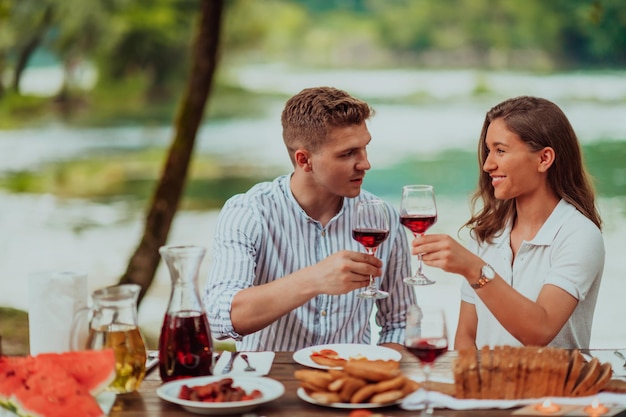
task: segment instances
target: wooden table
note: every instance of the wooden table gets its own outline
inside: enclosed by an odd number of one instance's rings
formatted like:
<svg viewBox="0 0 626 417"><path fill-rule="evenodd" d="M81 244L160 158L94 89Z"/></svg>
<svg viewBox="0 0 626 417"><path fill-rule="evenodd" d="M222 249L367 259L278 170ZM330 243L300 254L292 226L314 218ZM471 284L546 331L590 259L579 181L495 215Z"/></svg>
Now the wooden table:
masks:
<svg viewBox="0 0 626 417"><path fill-rule="evenodd" d="M268 376L281 382L285 387L285 394L280 398L257 408L250 416L265 416L269 417L278 416L290 417L327 416L347 417L350 410L325 407L309 404L298 397L296 392L299 385L294 376L294 370L305 368L293 360L291 352L277 352L271 370ZM156 393L156 389L162 384L157 370L153 370L145 379L137 393L118 395L109 417L187 417L195 415L186 411L179 406L160 399ZM447 410L437 410L439 415L455 417L485 416L490 417L510 416L513 410L481 410L459 411ZM406 353L401 360L401 368L405 375L410 376L422 374L417 360ZM406 411L396 405L372 410L391 417L412 416L418 415L419 411ZM438 370L449 368L451 362L454 356L454 352L450 352L438 361Z"/></svg>

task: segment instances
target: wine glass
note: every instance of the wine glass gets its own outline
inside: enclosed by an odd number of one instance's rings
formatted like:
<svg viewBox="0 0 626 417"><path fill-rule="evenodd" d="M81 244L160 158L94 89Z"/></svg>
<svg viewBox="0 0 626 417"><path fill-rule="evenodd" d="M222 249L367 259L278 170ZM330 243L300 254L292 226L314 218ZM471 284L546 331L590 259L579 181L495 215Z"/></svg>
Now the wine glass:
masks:
<svg viewBox="0 0 626 417"><path fill-rule="evenodd" d="M436 307L421 307L414 305L408 308L405 335L405 348L420 361L425 377L423 386L425 390L424 408L422 412L422 416L432 416L433 410L429 401L428 392L431 369L436 359L447 352L448 348L447 328L444 311L440 308Z"/></svg>
<svg viewBox="0 0 626 417"><path fill-rule="evenodd" d="M364 246L368 254L375 255L377 249L380 244L388 238L389 234L389 218L386 205L382 200L366 200L357 203L353 223L352 238ZM379 290L375 284L374 277L370 275L368 287L356 295L361 298L372 299L378 299L385 298L389 296L387 292Z"/></svg>
<svg viewBox="0 0 626 417"><path fill-rule="evenodd" d="M407 185L403 187L400 211L400 222L413 233L414 237L421 236L437 221L437 209L435 199L433 186L429 185ZM411 285L428 285L433 284L437 281L428 278L422 271L422 255L418 253L418 268L413 276L404 278L404 282Z"/></svg>

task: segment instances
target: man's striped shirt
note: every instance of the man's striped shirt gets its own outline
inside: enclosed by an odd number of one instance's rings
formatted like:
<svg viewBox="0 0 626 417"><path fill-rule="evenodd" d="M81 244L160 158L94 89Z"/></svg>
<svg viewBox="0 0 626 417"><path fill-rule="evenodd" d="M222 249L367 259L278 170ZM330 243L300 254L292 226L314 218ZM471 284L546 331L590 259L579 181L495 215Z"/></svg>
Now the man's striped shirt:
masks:
<svg viewBox="0 0 626 417"><path fill-rule="evenodd" d="M325 227L307 215L297 202L290 189L290 175L284 175L272 181L258 184L245 193L234 196L226 202L218 218L209 274L202 298L208 314L213 336L218 339L235 338L238 350L294 351L308 346L333 343L371 343L370 317L375 303L377 307L376 322L381 328L379 343L393 342L400 343L404 341L405 313L408 306L416 303L413 287L405 285L402 279L410 274L410 255L407 236L399 222L399 213L387 203L391 225L389 238L380 245L376 254L383 262L383 277L376 279L381 289L389 292L390 296L385 299L373 301L355 296L361 289L342 295L319 295L282 317L266 328L244 337L235 332L230 317L231 303L237 292L248 287L265 284L317 263L334 253L343 250L364 251L363 247L352 238L352 219L357 201L377 198L363 189L357 198L344 198L342 209ZM277 298L291 296L288 294L276 294Z"/></svg>

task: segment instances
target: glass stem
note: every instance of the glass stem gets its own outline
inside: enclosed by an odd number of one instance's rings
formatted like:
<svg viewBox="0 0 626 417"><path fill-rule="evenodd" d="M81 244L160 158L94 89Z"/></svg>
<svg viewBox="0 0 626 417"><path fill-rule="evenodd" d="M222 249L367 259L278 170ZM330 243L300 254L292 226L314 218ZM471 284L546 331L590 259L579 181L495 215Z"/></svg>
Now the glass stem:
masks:
<svg viewBox="0 0 626 417"><path fill-rule="evenodd" d="M431 365L423 365L423 371L425 376L424 383L425 392L424 403L424 408L422 412L422 416L431 416L433 413L433 409L429 400L429 385L430 377Z"/></svg>
<svg viewBox="0 0 626 417"><path fill-rule="evenodd" d="M423 254L419 253L417 255L417 260L418 260L416 273L413 275L416 277L420 277L423 275L422 270L423 264L422 259L422 255ZM415 234L415 237L420 237L423 235L421 234Z"/></svg>
<svg viewBox="0 0 626 417"><path fill-rule="evenodd" d="M374 279L372 275L370 275L369 278L369 289L375 289L375 285L373 284L375 284Z"/></svg>
<svg viewBox="0 0 626 417"><path fill-rule="evenodd" d="M416 276L421 276L422 274L422 265L423 267L422 259L422 255L420 252L418 255L417 253L418 264L417 273L416 271Z"/></svg>
<svg viewBox="0 0 626 417"><path fill-rule="evenodd" d="M370 274L369 279L369 284L368 289L374 291L378 290L377 289L375 285L375 283L373 275ZM375 255L377 248L377 247L373 248L366 248L366 252L371 255Z"/></svg>

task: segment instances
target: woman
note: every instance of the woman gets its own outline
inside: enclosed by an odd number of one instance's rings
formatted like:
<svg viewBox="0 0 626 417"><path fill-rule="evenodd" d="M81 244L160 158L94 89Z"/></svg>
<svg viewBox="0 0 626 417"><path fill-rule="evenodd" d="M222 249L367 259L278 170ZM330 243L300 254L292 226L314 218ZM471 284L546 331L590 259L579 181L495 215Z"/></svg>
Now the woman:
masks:
<svg viewBox="0 0 626 417"><path fill-rule="evenodd" d="M473 198L473 215L466 224L473 239L471 250L466 249L448 235L427 235L412 241L412 254L422 253L424 263L464 277L459 318L455 340L455 349L501 345L547 345L566 348L588 348L594 311L604 265L605 254L600 219L592 186L583 164L580 146L575 133L566 116L557 105L545 99L532 97L519 97L504 101L487 112L479 141L478 156L482 169L477 190ZM483 204L475 211L479 201Z"/></svg>

